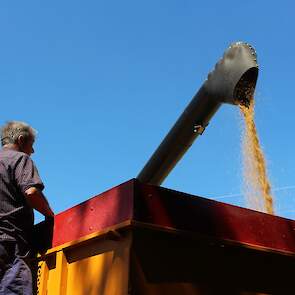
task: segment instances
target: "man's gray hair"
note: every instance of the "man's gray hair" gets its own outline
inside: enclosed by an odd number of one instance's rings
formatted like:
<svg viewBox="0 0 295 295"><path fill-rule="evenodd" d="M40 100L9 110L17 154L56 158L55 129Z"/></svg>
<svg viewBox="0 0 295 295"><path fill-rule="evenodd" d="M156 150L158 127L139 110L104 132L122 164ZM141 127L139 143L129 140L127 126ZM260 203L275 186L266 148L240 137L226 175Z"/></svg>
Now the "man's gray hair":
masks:
<svg viewBox="0 0 295 295"><path fill-rule="evenodd" d="M26 138L33 137L31 138L35 139L37 133L36 130L31 127L31 126L24 122L16 121L8 121L1 129L1 142L2 146L6 145L7 144L12 144L16 143L19 136L22 135Z"/></svg>

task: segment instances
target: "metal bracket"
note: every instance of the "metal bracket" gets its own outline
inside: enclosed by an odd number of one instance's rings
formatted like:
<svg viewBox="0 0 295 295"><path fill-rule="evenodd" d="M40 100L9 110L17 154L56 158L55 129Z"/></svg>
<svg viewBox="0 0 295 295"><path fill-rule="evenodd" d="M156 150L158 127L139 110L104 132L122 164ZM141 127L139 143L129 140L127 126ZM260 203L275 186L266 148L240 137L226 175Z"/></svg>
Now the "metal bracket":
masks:
<svg viewBox="0 0 295 295"><path fill-rule="evenodd" d="M204 126L200 124L195 124L193 127L193 132L198 134L201 135L202 135L205 130L205 129L208 125L208 124L205 126Z"/></svg>

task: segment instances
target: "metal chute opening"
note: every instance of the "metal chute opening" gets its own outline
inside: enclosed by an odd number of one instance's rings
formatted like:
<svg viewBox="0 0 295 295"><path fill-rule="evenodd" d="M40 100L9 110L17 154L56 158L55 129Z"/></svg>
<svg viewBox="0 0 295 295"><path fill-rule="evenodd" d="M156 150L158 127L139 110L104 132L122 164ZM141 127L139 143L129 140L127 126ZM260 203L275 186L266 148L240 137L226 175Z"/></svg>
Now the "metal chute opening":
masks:
<svg viewBox="0 0 295 295"><path fill-rule="evenodd" d="M256 67L252 67L242 75L242 76L236 85L234 91L234 99L236 104L245 105L243 106L249 107L250 104L253 99L257 80L258 76L258 68Z"/></svg>

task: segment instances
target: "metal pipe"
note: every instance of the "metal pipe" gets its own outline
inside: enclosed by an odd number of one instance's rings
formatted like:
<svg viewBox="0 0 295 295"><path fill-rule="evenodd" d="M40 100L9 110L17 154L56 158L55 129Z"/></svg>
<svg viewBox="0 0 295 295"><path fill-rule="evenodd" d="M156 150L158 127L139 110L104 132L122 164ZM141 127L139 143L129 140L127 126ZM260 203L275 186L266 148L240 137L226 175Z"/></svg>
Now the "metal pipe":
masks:
<svg viewBox="0 0 295 295"><path fill-rule="evenodd" d="M161 184L192 144L197 137L203 133L210 120L219 108L222 103L241 104L248 106L253 96L258 75L258 67L256 53L253 47L246 43L238 42L232 44L225 52L222 58L216 65L213 71L209 74L207 79L193 98L180 117L136 178L142 182L157 185Z"/></svg>

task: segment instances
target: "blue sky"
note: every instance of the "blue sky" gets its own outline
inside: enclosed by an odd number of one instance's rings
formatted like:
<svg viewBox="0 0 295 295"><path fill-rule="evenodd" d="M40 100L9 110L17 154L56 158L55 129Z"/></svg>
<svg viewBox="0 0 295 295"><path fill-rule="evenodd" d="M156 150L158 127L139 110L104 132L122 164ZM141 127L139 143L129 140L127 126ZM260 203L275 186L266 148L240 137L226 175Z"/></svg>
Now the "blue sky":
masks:
<svg viewBox="0 0 295 295"><path fill-rule="evenodd" d="M271 2L267 1L177 1L173 0L153 1L53 1L48 2L34 1L0 1L0 95L1 99L0 118L1 125L8 120L21 120L29 123L39 131L33 158L46 185L45 192L56 213L98 194L118 184L136 176L205 79L209 72L231 42L243 40L250 43L257 49L260 71L256 93L256 124L267 161L269 175L274 191L277 215L295 219L295 184L294 133L295 119L293 113L295 105L293 88L295 63L294 16L295 6L292 1ZM238 108L230 105L223 105L204 132L162 185L166 187L243 206L244 202L241 193L242 176L241 167L241 124Z"/></svg>

